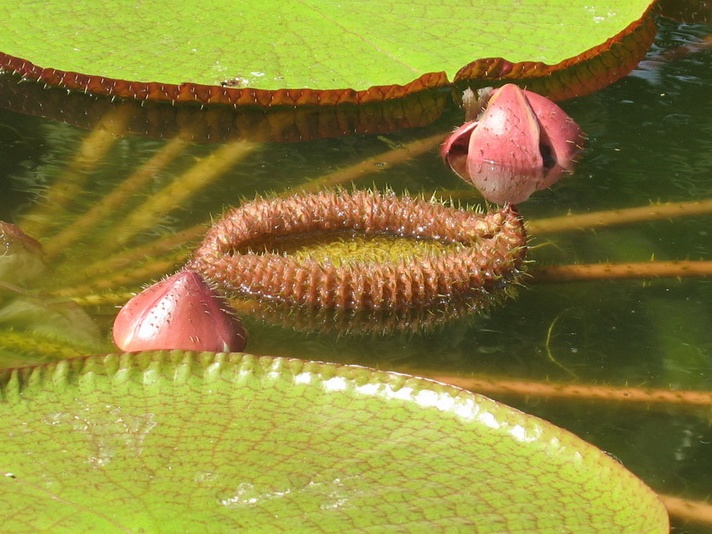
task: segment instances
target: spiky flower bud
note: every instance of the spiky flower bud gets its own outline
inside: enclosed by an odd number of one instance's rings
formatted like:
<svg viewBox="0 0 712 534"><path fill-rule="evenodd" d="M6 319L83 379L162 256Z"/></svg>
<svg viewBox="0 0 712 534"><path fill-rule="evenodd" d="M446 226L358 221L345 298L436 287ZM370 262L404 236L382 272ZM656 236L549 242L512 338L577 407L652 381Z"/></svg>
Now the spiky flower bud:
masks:
<svg viewBox="0 0 712 534"><path fill-rule="evenodd" d="M448 137L441 149L442 157L459 176L474 185L487 200L501 204L523 202L535 191L549 187L574 167L574 159L584 145L584 136L577 124L557 105L539 94L524 90L513 84L508 84L491 92L478 119L467 122Z"/></svg>
<svg viewBox="0 0 712 534"><path fill-rule="evenodd" d="M508 289L521 283L526 251L526 235L521 216L510 206L484 213L472 210L452 208L438 202L369 191L336 190L281 198L257 199L226 213L222 220L214 224L188 265L233 298L288 309L290 319L313 315L349 317L366 316L378 326L388 323L388 316L397 316L417 327L423 315L437 315L442 309L450 316L457 314L457 310L480 311L511 293ZM357 244L348 252L348 244L360 237L373 238L372 247L362 247L378 254L354 254L362 246Z"/></svg>

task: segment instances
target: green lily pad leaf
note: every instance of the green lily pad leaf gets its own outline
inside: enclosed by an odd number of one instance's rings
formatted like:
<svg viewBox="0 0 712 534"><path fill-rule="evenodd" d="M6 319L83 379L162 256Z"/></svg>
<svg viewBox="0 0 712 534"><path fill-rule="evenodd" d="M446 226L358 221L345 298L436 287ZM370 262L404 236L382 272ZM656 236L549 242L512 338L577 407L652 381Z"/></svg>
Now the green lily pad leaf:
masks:
<svg viewBox="0 0 712 534"><path fill-rule="evenodd" d="M52 85L94 93L142 99L260 105L286 105L360 103L387 100L459 80L545 79L556 73L566 73L565 79L546 83L544 88L564 90L565 96L590 91L626 74L641 58L652 41L654 31L649 0L596 0L542 0L494 2L484 0L431 2L427 0L385 3L373 0L349 3L317 0L287 3L269 0L237 4L228 0L193 5L162 0L131 6L104 0L81 6L58 0L36 3L7 0L2 4L7 15L0 39L0 68Z"/></svg>
<svg viewBox="0 0 712 534"><path fill-rule="evenodd" d="M30 368L2 371L0 409L2 518L4 531L204 531L254 529L331 531L398 526L404 529L458 528L481 532L504 531L668 532L667 514L655 495L615 460L564 430L478 395L428 380L362 368L238 354L160 352L87 357Z"/></svg>

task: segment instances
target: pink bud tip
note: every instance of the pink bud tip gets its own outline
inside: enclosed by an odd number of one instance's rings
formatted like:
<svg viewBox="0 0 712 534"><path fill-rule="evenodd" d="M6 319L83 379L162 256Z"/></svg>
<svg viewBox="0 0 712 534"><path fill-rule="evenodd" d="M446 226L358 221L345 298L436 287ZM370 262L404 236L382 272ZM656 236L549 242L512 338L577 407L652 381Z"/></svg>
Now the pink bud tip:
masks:
<svg viewBox="0 0 712 534"><path fill-rule="evenodd" d="M244 349L247 339L246 331L239 320L229 308L226 302L213 291L197 272L184 270L149 287L129 301L120 311L114 323L113 336L116 344L122 351L166 350L173 349L217 352L240 351Z"/></svg>

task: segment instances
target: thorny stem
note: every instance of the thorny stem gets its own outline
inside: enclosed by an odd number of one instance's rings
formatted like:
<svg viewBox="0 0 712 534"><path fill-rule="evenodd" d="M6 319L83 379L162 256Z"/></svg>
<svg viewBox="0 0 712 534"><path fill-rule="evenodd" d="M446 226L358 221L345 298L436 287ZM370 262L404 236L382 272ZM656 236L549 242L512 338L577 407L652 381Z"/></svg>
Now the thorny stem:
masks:
<svg viewBox="0 0 712 534"><path fill-rule="evenodd" d="M84 283L89 278L112 273L111 276L119 276L115 269L121 269L125 271L122 278L128 282L133 279L132 286L145 281L134 268L135 263L157 254L161 255L193 240L200 238L207 230L209 224L199 224L169 236L154 241L144 246L131 248L105 260L99 260L76 273ZM316 191L322 188L351 182L394 165L408 161L412 157L429 151L442 141L443 134L437 134L427 138L414 141L390 150L356 164L322 176L305 184L301 189L307 191ZM83 291L95 291L100 287L86 284L81 287L65 288L62 293L68 295L83 295L78 299L83 303L91 299ZM127 233L125 240L136 233L139 229ZM283 196L290 194L292 190L284 191ZM114 237L113 241L118 241L119 237ZM135 219L140 217L134 214ZM111 247L115 248L116 242ZM187 252L183 259L187 258ZM100 282L103 288L104 283Z"/></svg>
<svg viewBox="0 0 712 534"><path fill-rule="evenodd" d="M579 281L625 279L670 277L674 278L708 276L712 275L712 261L699 261L682 260L678 261L659 261L624 263L577 264L540 267L531 271L532 278L530 282L543 283L558 283Z"/></svg>
<svg viewBox="0 0 712 534"><path fill-rule="evenodd" d="M14 350L20 353L30 354L34 354L36 358L35 362L41 361L46 362L81 356L86 354L86 349L74 346L69 346L65 343L50 338L34 332L30 333L12 331L4 328L0 333L3 349L9 351Z"/></svg>
<svg viewBox="0 0 712 534"><path fill-rule="evenodd" d="M632 223L678 218L684 216L691 216L712 213L712 199L705 200L654 204L646 206L600 211L589 213L573 214L530 221L526 223L527 228L530 233L535 235L571 231L579 231Z"/></svg>
<svg viewBox="0 0 712 534"><path fill-rule="evenodd" d="M159 277L175 268L177 263L184 259L184 252L180 251L176 255L155 259L142 265L135 265L130 269L107 275L82 286L65 287L48 292L53 296L70 298L78 296L79 301L90 302L93 294L98 291L106 291L113 290L118 287L131 287L141 282Z"/></svg>
<svg viewBox="0 0 712 534"><path fill-rule="evenodd" d="M210 226L206 223L196 225L169 235L156 239L144 245L130 248L103 259L90 264L84 269L77 270L73 275L69 275L65 278L65 282L71 282L78 280L85 283L94 278L116 273L121 270L125 272L131 272L137 263L169 256L174 257L178 261L186 260L190 254L190 250L182 250L189 243L199 241ZM135 283L139 283L144 280L137 279Z"/></svg>

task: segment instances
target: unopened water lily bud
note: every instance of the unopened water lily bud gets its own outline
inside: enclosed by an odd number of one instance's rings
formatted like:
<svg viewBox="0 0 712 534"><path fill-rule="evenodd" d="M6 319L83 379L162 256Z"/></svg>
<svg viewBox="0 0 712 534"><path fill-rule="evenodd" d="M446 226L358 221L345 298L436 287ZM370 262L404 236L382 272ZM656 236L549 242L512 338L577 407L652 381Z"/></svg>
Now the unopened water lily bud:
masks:
<svg viewBox="0 0 712 534"><path fill-rule="evenodd" d="M116 345L123 351L135 351L173 349L217 352L240 351L246 346L247 334L240 321L222 298L215 293L198 273L190 270L184 270L149 287L129 301L120 311L114 323L113 335Z"/></svg>
<svg viewBox="0 0 712 534"><path fill-rule="evenodd" d="M460 177L474 185L487 200L502 204L507 202L516 203L526 200L533 192L550 186L568 172L573 170L575 158L584 145L584 137L580 128L560 107L541 95L521 89L512 83L491 92L479 119L465 123L447 138L441 149L442 157Z"/></svg>

